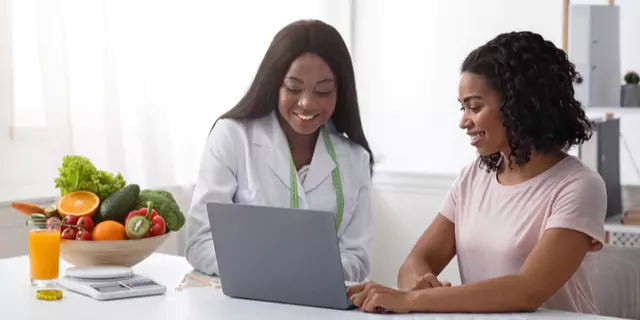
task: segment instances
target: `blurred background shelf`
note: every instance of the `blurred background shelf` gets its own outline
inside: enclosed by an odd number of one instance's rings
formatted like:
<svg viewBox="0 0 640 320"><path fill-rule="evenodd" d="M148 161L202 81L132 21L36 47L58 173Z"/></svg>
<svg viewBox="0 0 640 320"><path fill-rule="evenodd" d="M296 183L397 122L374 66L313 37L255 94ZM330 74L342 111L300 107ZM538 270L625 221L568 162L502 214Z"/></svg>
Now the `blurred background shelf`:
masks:
<svg viewBox="0 0 640 320"><path fill-rule="evenodd" d="M640 115L640 107L618 107L612 106L614 107L584 107L585 111L589 114L603 113L610 113L622 115L627 115L625 114L634 115Z"/></svg>

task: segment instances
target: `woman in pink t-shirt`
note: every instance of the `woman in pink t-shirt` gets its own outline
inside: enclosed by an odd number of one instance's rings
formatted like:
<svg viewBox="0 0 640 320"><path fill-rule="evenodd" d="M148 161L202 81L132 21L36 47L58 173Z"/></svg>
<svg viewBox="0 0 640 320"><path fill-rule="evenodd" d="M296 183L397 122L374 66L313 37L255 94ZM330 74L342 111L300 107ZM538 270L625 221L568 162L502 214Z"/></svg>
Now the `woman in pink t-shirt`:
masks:
<svg viewBox="0 0 640 320"><path fill-rule="evenodd" d="M505 312L534 311L541 307L587 313L598 313L588 279L588 265L592 252L600 250L603 242L606 205L606 191L602 177L565 151L589 139L592 125L574 95L573 81L576 77L576 71L564 52L537 34L529 32L511 32L502 34L470 53L462 64L458 98L461 105L460 128L466 131L479 154L478 159L464 168L448 192L437 216L418 241L400 268L397 289L388 288L372 282L349 288L348 292L354 303L364 311L373 312L384 310L398 312ZM452 286L436 277L457 254L462 286Z"/></svg>

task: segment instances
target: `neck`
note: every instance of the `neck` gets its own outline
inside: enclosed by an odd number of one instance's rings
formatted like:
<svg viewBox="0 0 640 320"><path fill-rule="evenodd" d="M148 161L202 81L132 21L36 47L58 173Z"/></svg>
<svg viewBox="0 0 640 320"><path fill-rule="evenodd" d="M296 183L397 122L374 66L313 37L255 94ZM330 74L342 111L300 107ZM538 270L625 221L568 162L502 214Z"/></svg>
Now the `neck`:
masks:
<svg viewBox="0 0 640 320"><path fill-rule="evenodd" d="M508 152L504 153L503 161L498 172L498 179L501 184L506 185L511 185L521 183L533 178L538 175L548 170L567 156L565 152L558 150L558 151L543 155L534 153L530 155L530 159L527 163L519 165L513 163L509 169Z"/></svg>
<svg viewBox="0 0 640 320"><path fill-rule="evenodd" d="M295 133L287 133L287 139L292 152L295 151L309 150L313 151L318 137L318 132L310 135L302 135Z"/></svg>
<svg viewBox="0 0 640 320"><path fill-rule="evenodd" d="M310 163L312 158L319 131L319 130L312 134L308 135L302 135L296 132L291 127L288 123L279 117L279 122L286 136L291 152L292 159L297 170Z"/></svg>

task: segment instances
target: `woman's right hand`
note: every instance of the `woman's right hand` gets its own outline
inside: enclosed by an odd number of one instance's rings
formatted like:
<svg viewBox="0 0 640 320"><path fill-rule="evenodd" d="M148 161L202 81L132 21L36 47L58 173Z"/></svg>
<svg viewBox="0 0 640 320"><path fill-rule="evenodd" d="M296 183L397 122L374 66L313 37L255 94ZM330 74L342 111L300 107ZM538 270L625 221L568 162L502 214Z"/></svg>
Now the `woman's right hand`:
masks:
<svg viewBox="0 0 640 320"><path fill-rule="evenodd" d="M409 290L419 290L438 287L451 287L451 283L448 281L439 281L435 275L431 273L427 273L416 280L415 284Z"/></svg>

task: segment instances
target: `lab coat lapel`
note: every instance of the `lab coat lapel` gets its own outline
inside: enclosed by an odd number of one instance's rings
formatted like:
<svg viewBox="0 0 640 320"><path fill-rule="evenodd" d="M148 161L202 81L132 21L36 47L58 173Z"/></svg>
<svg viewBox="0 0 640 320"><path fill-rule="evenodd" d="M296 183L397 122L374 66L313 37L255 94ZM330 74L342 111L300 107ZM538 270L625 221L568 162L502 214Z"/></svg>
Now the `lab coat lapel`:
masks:
<svg viewBox="0 0 640 320"><path fill-rule="evenodd" d="M276 113L275 111L263 119L259 120L258 130L254 130L254 141L264 147L262 154L266 163L283 185L286 186L288 192L291 192L291 152L288 143L280 125L278 122ZM306 208L307 204L303 185L301 184L297 173L294 173L293 178L296 179L298 198L298 202L299 208Z"/></svg>
<svg viewBox="0 0 640 320"><path fill-rule="evenodd" d="M290 165L290 150L287 141L274 113L272 113L265 122L262 130L255 130L256 140L263 142L266 154L264 159L268 166L288 189L291 188Z"/></svg>
<svg viewBox="0 0 640 320"><path fill-rule="evenodd" d="M322 132L318 135L318 139L315 146L314 152L307 176L304 182L304 189L309 192L317 187L326 179L331 177L332 172L336 167L330 155L325 143ZM334 152L339 153L336 149L336 136L331 137L332 130L330 128L329 135L334 147Z"/></svg>

